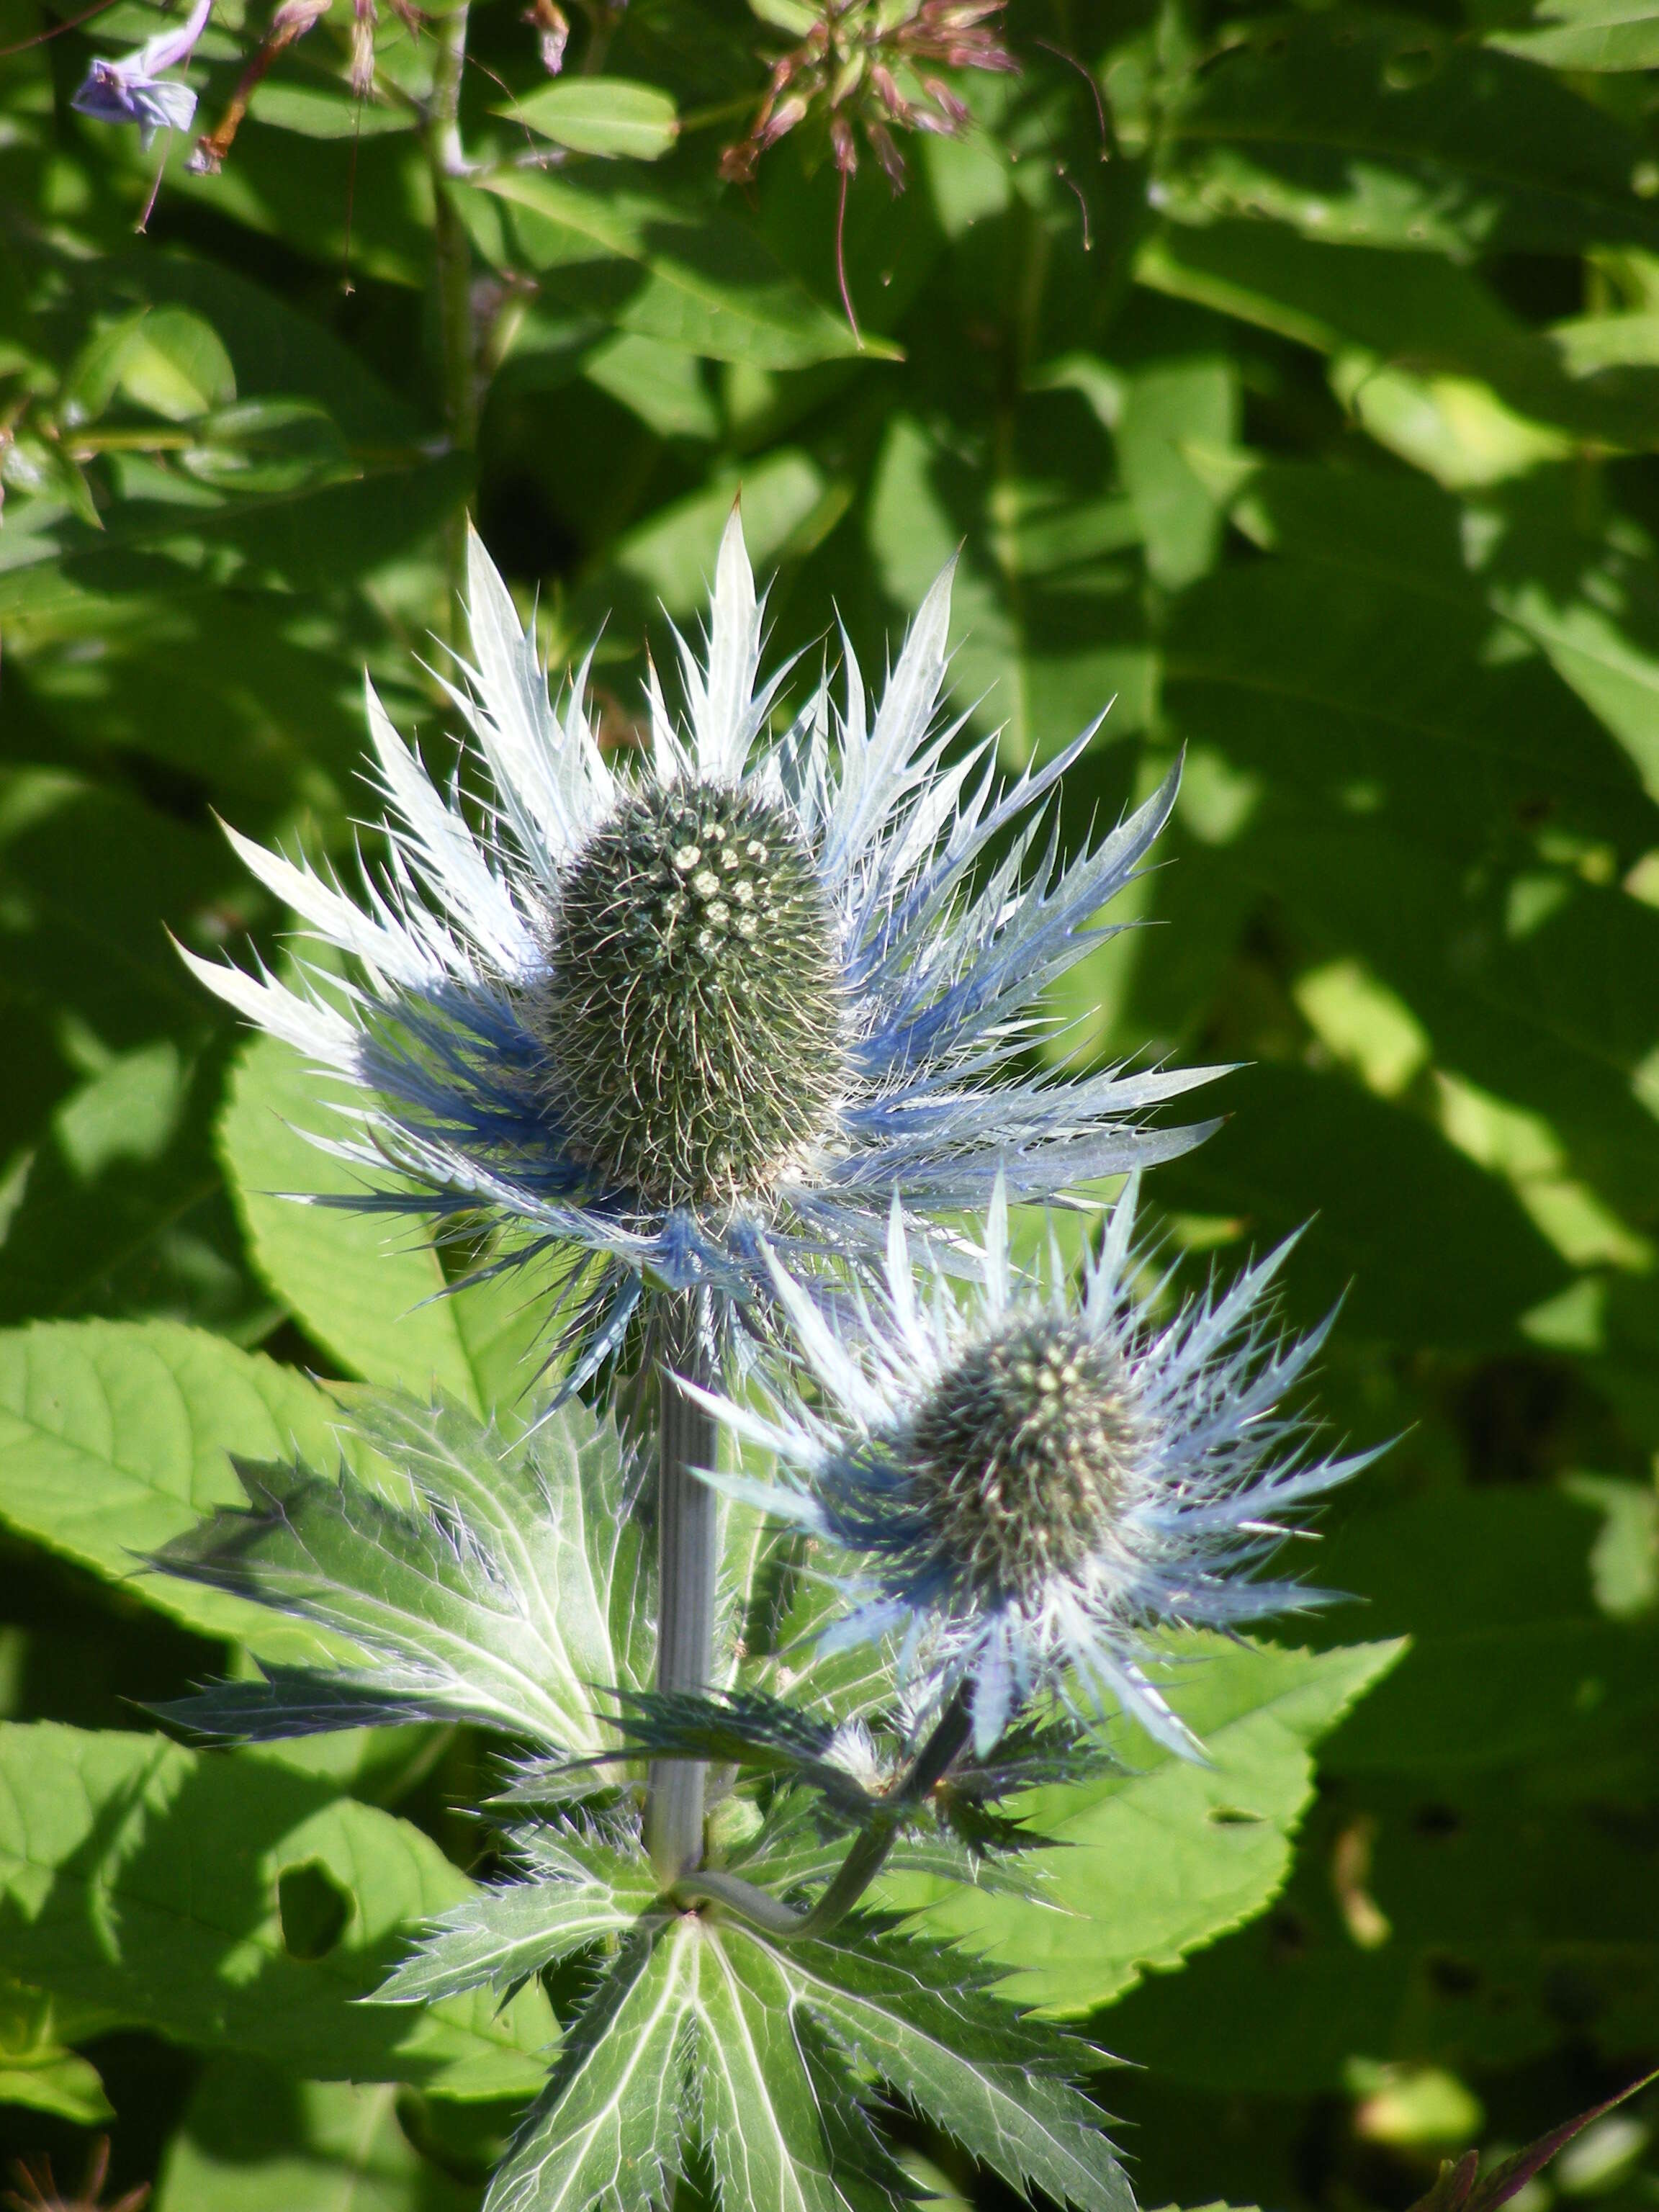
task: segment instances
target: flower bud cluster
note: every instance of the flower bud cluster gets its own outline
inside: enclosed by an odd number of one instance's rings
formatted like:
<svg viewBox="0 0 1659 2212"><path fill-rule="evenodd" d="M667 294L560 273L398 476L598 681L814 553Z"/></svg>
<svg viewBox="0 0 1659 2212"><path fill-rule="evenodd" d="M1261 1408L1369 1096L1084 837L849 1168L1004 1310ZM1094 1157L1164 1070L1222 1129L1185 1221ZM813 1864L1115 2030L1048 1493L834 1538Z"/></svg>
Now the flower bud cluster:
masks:
<svg viewBox="0 0 1659 2212"><path fill-rule="evenodd" d="M836 168L846 176L858 167L857 134L860 132L896 191L904 186L907 167L892 134L896 129L959 137L971 119L965 103L935 72L940 66L1014 73L1018 65L987 23L1001 12L1002 0L823 0L818 18L797 46L775 63L764 98L747 137L724 150L720 170L728 180L749 183L762 156L784 136L811 119L824 129Z"/></svg>

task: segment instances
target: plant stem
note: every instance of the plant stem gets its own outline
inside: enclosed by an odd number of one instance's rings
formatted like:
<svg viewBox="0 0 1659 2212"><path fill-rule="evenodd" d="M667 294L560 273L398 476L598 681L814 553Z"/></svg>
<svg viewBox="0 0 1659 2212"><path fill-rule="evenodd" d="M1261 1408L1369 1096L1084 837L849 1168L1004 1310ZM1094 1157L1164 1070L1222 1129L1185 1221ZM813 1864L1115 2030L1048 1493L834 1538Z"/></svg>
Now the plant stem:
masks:
<svg viewBox="0 0 1659 2212"><path fill-rule="evenodd" d="M971 1729L971 1705L966 1688L959 1688L917 1755L909 1773L872 1822L854 1838L840 1869L813 1905L803 1911L772 1897L738 1876L718 1872L697 1874L678 1884L681 1896L719 1902L768 1934L793 1942L827 1935L840 1924L877 1876L900 1832L903 1810L922 1801L943 1777L968 1741Z"/></svg>
<svg viewBox="0 0 1659 2212"><path fill-rule="evenodd" d="M432 94L426 108L423 134L434 203L434 260L439 325L442 400L450 442L457 450L470 451L476 446L478 412L469 239L451 197L451 181L465 173L466 164L459 127L459 96L466 56L469 7L464 1L434 19L435 52ZM457 620L465 574L465 518L464 511L454 514L447 530L451 623Z"/></svg>
<svg viewBox="0 0 1659 2212"><path fill-rule="evenodd" d="M659 1352L659 1609L657 1684L659 1692L705 1692L712 1672L718 1538L717 1498L692 1470L716 1466L717 1430L713 1418L682 1395L676 1376L708 1388L714 1380L700 1293L678 1291L662 1297ZM653 1866L665 1887L696 1868L702 1857L706 1762L663 1759L650 1765L645 1816L645 1843Z"/></svg>

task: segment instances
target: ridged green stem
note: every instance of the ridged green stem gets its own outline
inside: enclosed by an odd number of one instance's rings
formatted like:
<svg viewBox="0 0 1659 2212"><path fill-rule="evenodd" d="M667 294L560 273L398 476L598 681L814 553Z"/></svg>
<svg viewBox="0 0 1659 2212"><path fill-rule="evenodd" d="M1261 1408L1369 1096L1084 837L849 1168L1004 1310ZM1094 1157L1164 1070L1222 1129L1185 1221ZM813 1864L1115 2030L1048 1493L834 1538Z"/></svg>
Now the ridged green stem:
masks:
<svg viewBox="0 0 1659 2212"><path fill-rule="evenodd" d="M659 1363L659 1398L658 1522L660 1596L656 1683L659 1692L705 1692L712 1673L718 1545L717 1498L692 1470L716 1466L717 1431L714 1419L682 1394L677 1376L708 1388L714 1376L698 1293L669 1293L661 1298ZM645 1814L645 1844L657 1875L666 1888L698 1867L702 1853L706 1762L661 1759L650 1766Z"/></svg>

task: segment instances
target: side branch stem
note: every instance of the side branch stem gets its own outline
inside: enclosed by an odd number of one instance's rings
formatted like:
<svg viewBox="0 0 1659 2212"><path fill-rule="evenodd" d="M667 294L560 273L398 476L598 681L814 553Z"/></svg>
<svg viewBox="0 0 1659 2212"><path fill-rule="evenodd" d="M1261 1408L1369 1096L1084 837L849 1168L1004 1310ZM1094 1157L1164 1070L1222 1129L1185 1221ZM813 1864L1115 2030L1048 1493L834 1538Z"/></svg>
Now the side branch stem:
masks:
<svg viewBox="0 0 1659 2212"><path fill-rule="evenodd" d="M902 1814L928 1796L966 1744L971 1730L971 1706L966 1688L959 1688L919 1752L911 1770L876 1819L855 1838L838 1872L809 1910L799 1911L738 1877L717 1871L697 1874L677 1885L681 1898L716 1902L771 1936L795 1942L829 1935L848 1915L880 1871L902 1824Z"/></svg>
<svg viewBox="0 0 1659 2212"><path fill-rule="evenodd" d="M679 1291L662 1298L659 1361L659 1537L660 1589L657 1683L659 1692L705 1692L712 1673L718 1547L718 1502L714 1493L693 1470L716 1466L717 1431L714 1419L681 1393L677 1376L708 1389L714 1379L699 1293ZM645 1815L645 1844L654 1869L666 1888L698 1867L702 1853L706 1761L659 1759L650 1765Z"/></svg>

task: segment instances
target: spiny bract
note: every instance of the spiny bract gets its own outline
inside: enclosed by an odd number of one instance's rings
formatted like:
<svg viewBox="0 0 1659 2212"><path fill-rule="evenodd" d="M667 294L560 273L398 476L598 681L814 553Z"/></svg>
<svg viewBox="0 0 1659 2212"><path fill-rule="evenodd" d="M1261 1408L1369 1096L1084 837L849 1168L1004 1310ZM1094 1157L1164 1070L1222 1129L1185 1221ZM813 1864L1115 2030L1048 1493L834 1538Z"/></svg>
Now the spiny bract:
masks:
<svg viewBox="0 0 1659 2212"><path fill-rule="evenodd" d="M777 742L765 742L784 669L759 680L763 615L735 510L720 546L704 658L677 637L687 714L676 720L652 672L650 761L618 768L602 754L584 705L585 665L556 708L503 583L473 539L468 603L475 664L451 695L468 721L493 787L480 830L368 699L391 857L355 902L331 879L234 836L235 848L264 884L355 963L346 979L301 965L292 983L191 959L211 989L347 1085L348 1134L317 1139L366 1167L363 1206L515 1224L510 1259L558 1246L599 1258L574 1321L573 1384L617 1346L645 1282L744 1296L765 1286L761 1234L799 1255L878 1247L890 1194L900 1185L912 1222L983 1206L1000 1169L1017 1198L1042 1200L1187 1150L1206 1130L1143 1128L1144 1109L1202 1082L1212 1071L1104 1072L1072 1081L1012 1067L1039 1032L1044 986L1112 932L1092 919L1133 872L1170 812L1176 778L1098 844L1062 864L1043 801L1093 731L1040 769L1000 789L989 739L956 749L962 722L940 724L951 574L939 578L919 612L872 721L850 644L839 714L823 679ZM994 842L1000 855L974 890L969 876ZM405 1180L374 1188L388 1162Z"/></svg>
<svg viewBox="0 0 1659 2212"><path fill-rule="evenodd" d="M1280 1406L1323 1341L1329 1321L1300 1340L1278 1338L1264 1297L1290 1245L1246 1268L1229 1290L1190 1300L1162 1322L1134 1291L1133 1184L1113 1208L1098 1257L1085 1255L1081 1297L1071 1295L1052 1243L1044 1280L1018 1278L1009 1259L1006 1188L999 1182L987 1218L978 1285L965 1301L935 1272L932 1298L919 1298L902 1215L892 1209L884 1280L828 1302L768 1255L775 1293L817 1389L811 1403L775 1369L764 1413L702 1391L695 1394L736 1433L763 1445L805 1479L776 1485L709 1474L716 1486L793 1520L854 1555L850 1613L830 1632L839 1642L902 1633L901 1674L925 1708L969 1687L976 1748L988 1753L1018 1707L1050 1691L1105 1711L1118 1705L1173 1750L1196 1756L1200 1747L1145 1672L1150 1632L1171 1625L1229 1628L1325 1595L1250 1574L1286 1533L1275 1516L1355 1473L1376 1455L1311 1459L1306 1425Z"/></svg>

